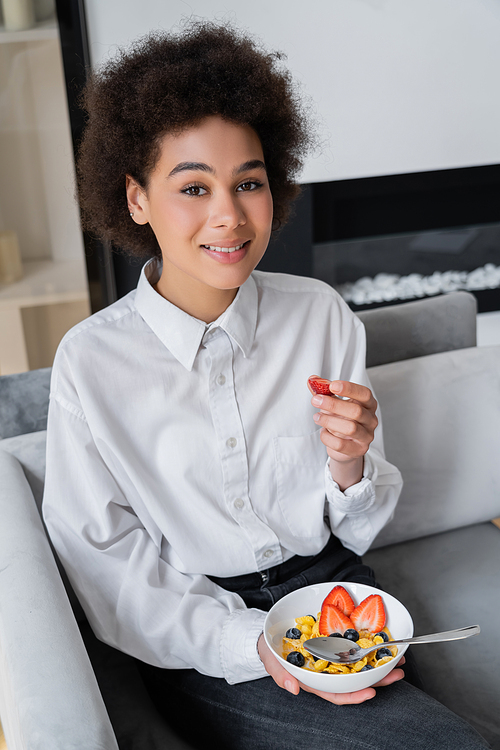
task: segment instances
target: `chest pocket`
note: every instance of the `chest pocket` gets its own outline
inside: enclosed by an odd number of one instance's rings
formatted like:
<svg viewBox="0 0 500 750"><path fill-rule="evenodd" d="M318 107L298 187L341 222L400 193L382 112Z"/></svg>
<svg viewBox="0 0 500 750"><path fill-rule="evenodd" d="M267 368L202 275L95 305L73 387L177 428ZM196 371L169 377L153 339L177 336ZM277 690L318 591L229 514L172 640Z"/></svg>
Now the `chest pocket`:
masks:
<svg viewBox="0 0 500 750"><path fill-rule="evenodd" d="M327 458L326 449L320 439L320 428L309 435L290 437L273 437L277 493L277 499L283 516L293 535L297 537L320 537L324 532L324 516L325 496L324 469Z"/></svg>

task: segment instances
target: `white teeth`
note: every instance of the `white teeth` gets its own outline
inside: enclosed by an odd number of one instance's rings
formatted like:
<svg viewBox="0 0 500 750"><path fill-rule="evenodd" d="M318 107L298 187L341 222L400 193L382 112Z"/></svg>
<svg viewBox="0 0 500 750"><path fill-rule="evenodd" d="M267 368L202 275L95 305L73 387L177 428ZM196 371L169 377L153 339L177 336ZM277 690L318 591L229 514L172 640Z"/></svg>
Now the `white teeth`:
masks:
<svg viewBox="0 0 500 750"><path fill-rule="evenodd" d="M241 243L243 244L236 246L232 248L226 248L215 246L211 246L205 245L206 248L212 251L227 253L231 253L242 248L245 243Z"/></svg>

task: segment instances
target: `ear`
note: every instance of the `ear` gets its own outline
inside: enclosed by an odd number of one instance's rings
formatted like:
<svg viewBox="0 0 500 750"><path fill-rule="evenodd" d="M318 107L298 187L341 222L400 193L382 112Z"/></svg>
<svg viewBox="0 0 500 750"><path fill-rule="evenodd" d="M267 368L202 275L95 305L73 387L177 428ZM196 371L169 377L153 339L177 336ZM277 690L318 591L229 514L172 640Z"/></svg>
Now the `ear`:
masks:
<svg viewBox="0 0 500 750"><path fill-rule="evenodd" d="M128 208L132 220L141 225L147 224L149 221L149 203L145 192L135 180L130 176L126 174L126 189Z"/></svg>

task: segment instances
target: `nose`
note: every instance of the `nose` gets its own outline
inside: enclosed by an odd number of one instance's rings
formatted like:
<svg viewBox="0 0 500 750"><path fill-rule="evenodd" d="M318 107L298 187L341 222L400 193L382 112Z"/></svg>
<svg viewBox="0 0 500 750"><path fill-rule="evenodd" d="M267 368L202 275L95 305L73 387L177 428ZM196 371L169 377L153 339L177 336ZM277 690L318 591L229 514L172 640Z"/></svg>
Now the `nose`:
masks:
<svg viewBox="0 0 500 750"><path fill-rule="evenodd" d="M221 191L214 195L212 202L210 221L212 227L225 227L233 229L246 223L246 217L237 195L229 191Z"/></svg>

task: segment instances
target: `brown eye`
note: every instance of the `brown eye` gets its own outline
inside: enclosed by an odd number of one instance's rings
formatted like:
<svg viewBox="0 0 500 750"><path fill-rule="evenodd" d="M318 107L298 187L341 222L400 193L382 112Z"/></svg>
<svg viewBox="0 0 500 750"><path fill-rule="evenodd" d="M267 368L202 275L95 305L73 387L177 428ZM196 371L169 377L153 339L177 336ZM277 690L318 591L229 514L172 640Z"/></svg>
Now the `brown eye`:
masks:
<svg viewBox="0 0 500 750"><path fill-rule="evenodd" d="M205 194L207 191L202 186L196 185L191 185L182 190L183 193L187 195L196 197Z"/></svg>
<svg viewBox="0 0 500 750"><path fill-rule="evenodd" d="M244 192L252 191L262 186L262 183L258 181L254 180L249 180L239 185L238 188L239 191Z"/></svg>

